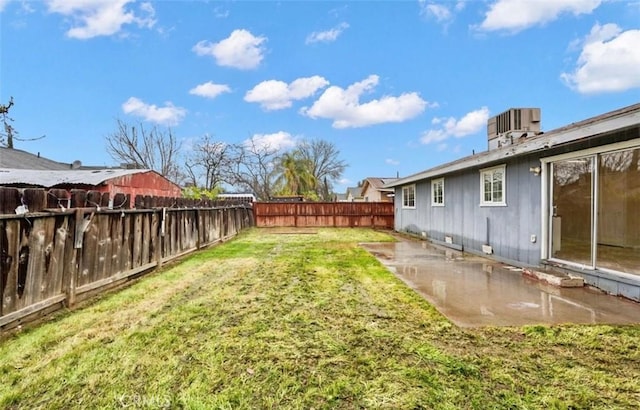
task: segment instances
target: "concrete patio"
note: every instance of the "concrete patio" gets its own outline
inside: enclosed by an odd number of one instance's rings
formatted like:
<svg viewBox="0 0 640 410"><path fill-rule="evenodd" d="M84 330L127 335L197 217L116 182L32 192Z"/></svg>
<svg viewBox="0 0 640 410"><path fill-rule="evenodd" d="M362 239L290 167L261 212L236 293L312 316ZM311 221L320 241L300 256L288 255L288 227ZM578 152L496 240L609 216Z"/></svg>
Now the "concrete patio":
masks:
<svg viewBox="0 0 640 410"><path fill-rule="evenodd" d="M525 274L522 269L500 263L490 259L440 247L421 241L402 239L394 243L369 243L360 245L371 253L399 278L429 301L444 315L457 325L463 327L490 326L520 326L524 325L573 323L580 324L625 324L640 323L640 303L604 293L588 286L568 288L551 285Z"/></svg>

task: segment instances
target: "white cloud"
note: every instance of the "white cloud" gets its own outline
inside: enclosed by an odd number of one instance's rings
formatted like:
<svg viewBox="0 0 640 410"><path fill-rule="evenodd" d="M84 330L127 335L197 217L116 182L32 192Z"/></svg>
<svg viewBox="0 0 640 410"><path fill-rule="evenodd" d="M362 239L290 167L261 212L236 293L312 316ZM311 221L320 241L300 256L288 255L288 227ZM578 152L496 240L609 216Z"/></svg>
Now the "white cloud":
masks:
<svg viewBox="0 0 640 410"><path fill-rule="evenodd" d="M164 107L158 107L152 104L148 104L135 97L130 97L126 102L121 105L124 113L140 117L147 121L169 126L176 125L185 117L187 111L183 108L174 106L171 102L166 102Z"/></svg>
<svg viewBox="0 0 640 410"><path fill-rule="evenodd" d="M151 28L156 24L155 11L151 3L147 2L140 3L138 14L125 6L132 0L48 0L47 4L49 13L57 13L71 18L74 24L66 33L67 37L79 39L88 39L99 36L108 36L120 33L124 25L134 24L142 28Z"/></svg>
<svg viewBox="0 0 640 410"><path fill-rule="evenodd" d="M217 43L212 43L205 40L198 42L192 49L198 56L210 56L214 57L218 65L243 69L253 69L259 66L264 57L265 48L261 45L268 39L265 37L257 37L248 31L243 29L238 29L233 31L229 37Z"/></svg>
<svg viewBox="0 0 640 410"><path fill-rule="evenodd" d="M325 118L333 120L333 128L353 128L391 122L402 122L421 114L427 106L427 102L421 99L416 92L402 94L397 97L387 96L364 103L360 103L360 96L366 92L371 92L379 82L379 76L372 75L362 81L355 83L345 89L335 86L329 87L310 108L305 107L300 110L301 114L314 118Z"/></svg>
<svg viewBox="0 0 640 410"><path fill-rule="evenodd" d="M546 0L542 1L522 0L498 0L491 5L489 10L486 12L484 21L477 28L483 31L496 31L503 30L515 33L537 25L541 25L557 19L562 13L572 13L573 15L588 14L592 13L602 2L601 0Z"/></svg>
<svg viewBox="0 0 640 410"><path fill-rule="evenodd" d="M220 84L216 84L210 81L199 85L189 90L189 94L195 95L203 97L212 99L223 93L228 92L232 92L228 85Z"/></svg>
<svg viewBox="0 0 640 410"><path fill-rule="evenodd" d="M602 25L596 24L585 38L582 50L576 64L575 70L570 73L562 73L561 78L569 87L583 94L607 92L618 92L640 87L640 30L632 30L624 31L615 24L608 24Z"/></svg>
<svg viewBox="0 0 640 410"><path fill-rule="evenodd" d="M463 116L460 120L456 120L454 117L433 119L432 124L437 125L442 124L442 127L438 129L431 129L423 133L420 141L424 144L428 144L436 142L441 142L451 137L459 138L475 134L486 127L486 124L489 117L489 111L487 107L483 107L477 110L472 111ZM446 144L439 144L438 150L443 147L446 148Z"/></svg>
<svg viewBox="0 0 640 410"><path fill-rule="evenodd" d="M244 101L259 103L264 110L277 110L291 107L293 100L300 100L312 96L320 89L326 87L329 83L325 78L318 76L299 78L288 84L281 81L273 80L263 81L250 90L245 94Z"/></svg>
<svg viewBox="0 0 640 410"><path fill-rule="evenodd" d="M294 138L289 132L279 131L280 132L269 134L255 134L249 139L244 141L244 146L251 148L255 147L256 151L265 150L274 150L278 151L284 149L293 147L297 144Z"/></svg>
<svg viewBox="0 0 640 410"><path fill-rule="evenodd" d="M455 3L451 2L436 2L424 0L419 0L420 14L423 16L430 18L434 18L439 23L447 25L454 19L456 13L460 12L466 7L465 1L461 0Z"/></svg>
<svg viewBox="0 0 640 410"><path fill-rule="evenodd" d="M453 15L449 8L445 4L426 3L425 1L421 1L420 4L422 9L421 14L434 17L437 22L446 22L452 19Z"/></svg>
<svg viewBox="0 0 640 410"><path fill-rule="evenodd" d="M214 15L216 18L220 18L223 19L229 17L230 13L231 12L227 9L225 9L220 6L219 6L214 9Z"/></svg>
<svg viewBox="0 0 640 410"><path fill-rule="evenodd" d="M0 0L0 11L1 13L9 2L11 0Z"/></svg>
<svg viewBox="0 0 640 410"><path fill-rule="evenodd" d="M320 32L314 32L309 35L306 39L305 43L308 44L320 42L326 42L326 43L335 41L339 37L341 33L349 27L349 23L344 22L329 30Z"/></svg>
<svg viewBox="0 0 640 410"><path fill-rule="evenodd" d="M388 158L390 159L385 159L385 162L386 164L396 166L394 165L399 165L399 161L392 159Z"/></svg>

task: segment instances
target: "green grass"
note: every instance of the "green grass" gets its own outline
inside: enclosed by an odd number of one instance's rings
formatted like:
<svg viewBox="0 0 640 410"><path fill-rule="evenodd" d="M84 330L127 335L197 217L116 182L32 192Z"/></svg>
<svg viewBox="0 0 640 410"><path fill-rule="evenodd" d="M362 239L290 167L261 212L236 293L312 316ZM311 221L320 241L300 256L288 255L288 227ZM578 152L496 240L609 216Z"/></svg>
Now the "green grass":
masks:
<svg viewBox="0 0 640 410"><path fill-rule="evenodd" d="M363 242L394 240L386 234L365 229L319 229L317 234L273 234L266 230L251 229L228 243L196 254L117 293L110 294L81 309L62 314L0 342L0 408L56 409L83 408L293 409L375 408L404 409L632 409L640 407L640 328L632 326L569 326L465 329L457 328L356 244Z"/></svg>

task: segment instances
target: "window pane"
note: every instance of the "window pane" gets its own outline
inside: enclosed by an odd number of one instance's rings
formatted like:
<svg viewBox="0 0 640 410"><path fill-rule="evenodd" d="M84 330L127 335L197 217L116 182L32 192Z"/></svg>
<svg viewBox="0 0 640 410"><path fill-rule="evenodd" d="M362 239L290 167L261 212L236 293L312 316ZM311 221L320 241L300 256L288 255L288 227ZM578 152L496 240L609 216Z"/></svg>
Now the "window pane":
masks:
<svg viewBox="0 0 640 410"><path fill-rule="evenodd" d="M485 173L483 174L484 184L484 202L491 202L492 198L492 190L491 173Z"/></svg>
<svg viewBox="0 0 640 410"><path fill-rule="evenodd" d="M406 207L411 207L415 206L415 188L414 186L411 186L407 187L403 187L403 206Z"/></svg>
<svg viewBox="0 0 640 410"><path fill-rule="evenodd" d="M496 202L502 202L502 182L500 181L494 181L493 188L493 201Z"/></svg>
<svg viewBox="0 0 640 410"><path fill-rule="evenodd" d="M558 161L553 164L552 187L553 212L552 217L552 257L588 266L592 266L592 205L593 157L587 157Z"/></svg>
<svg viewBox="0 0 640 410"><path fill-rule="evenodd" d="M640 209L640 149L632 149L624 151L602 154L598 163L598 217L596 266L640 275Z"/></svg>
<svg viewBox="0 0 640 410"><path fill-rule="evenodd" d="M432 197L433 195L433 203L438 204L442 204L443 202L443 185L442 181L437 181L439 182L434 182L432 186L433 188Z"/></svg>

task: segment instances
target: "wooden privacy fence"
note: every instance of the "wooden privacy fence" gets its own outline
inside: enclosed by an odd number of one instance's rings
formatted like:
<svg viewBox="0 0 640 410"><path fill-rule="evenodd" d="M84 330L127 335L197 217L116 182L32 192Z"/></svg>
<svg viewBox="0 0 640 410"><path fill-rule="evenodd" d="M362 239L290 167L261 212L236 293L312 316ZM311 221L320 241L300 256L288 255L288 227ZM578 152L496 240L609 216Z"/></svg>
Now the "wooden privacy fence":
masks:
<svg viewBox="0 0 640 410"><path fill-rule="evenodd" d="M89 207L101 209L145 209L166 207L171 208L209 208L214 207L244 204L248 202L241 199L228 199L218 200L163 197L144 195L137 195L132 199L129 194L117 193L112 196L107 192L102 192L93 190L73 189L54 189L0 187L0 214L15 214L18 207L24 207L30 212L39 212L49 210L65 210L73 208L80 208Z"/></svg>
<svg viewBox="0 0 640 410"><path fill-rule="evenodd" d="M253 213L249 204L230 207L193 209L99 210L92 208L80 208L52 213L29 213L22 215L0 215L0 295L2 299L0 307L0 329L12 327L64 306L72 306L77 302L123 282L134 276L194 250L211 245L231 237L244 228L254 225Z"/></svg>
<svg viewBox="0 0 640 410"><path fill-rule="evenodd" d="M258 202L253 204L256 226L261 227L274 227L278 226L293 227L368 227L394 229L394 204L390 202L281 202L277 203L271 202Z"/></svg>

